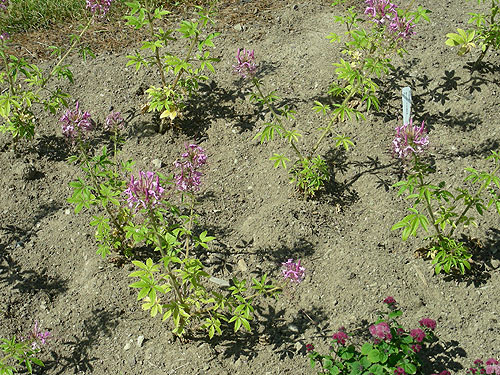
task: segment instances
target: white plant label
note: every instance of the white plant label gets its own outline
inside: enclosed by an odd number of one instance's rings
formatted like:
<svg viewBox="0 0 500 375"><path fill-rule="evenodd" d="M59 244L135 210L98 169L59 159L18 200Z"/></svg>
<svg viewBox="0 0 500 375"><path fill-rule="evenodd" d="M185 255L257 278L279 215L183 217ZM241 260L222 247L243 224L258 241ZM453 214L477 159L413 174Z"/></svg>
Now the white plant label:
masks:
<svg viewBox="0 0 500 375"><path fill-rule="evenodd" d="M411 108L412 100L411 95L411 91L410 87L404 87L402 90L402 94L403 114L403 124L408 124L410 120Z"/></svg>

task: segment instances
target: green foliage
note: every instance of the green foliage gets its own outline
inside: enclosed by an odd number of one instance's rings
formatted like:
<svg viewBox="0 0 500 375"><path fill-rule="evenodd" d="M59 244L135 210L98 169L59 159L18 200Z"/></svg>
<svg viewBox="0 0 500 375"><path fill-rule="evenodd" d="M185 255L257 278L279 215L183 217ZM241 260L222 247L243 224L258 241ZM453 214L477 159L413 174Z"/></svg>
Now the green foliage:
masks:
<svg viewBox="0 0 500 375"><path fill-rule="evenodd" d="M101 153L91 157L88 148L81 139L78 139L79 154L68 158L70 163L77 162L84 173L84 177L68 183L73 190L72 196L67 201L75 206L74 210L77 215L84 208L96 207L98 212L94 215L90 225L96 228L95 237L99 244L97 252L104 259L111 251L118 251L127 256L131 255L130 247L126 239L126 234L123 228L128 222L130 218L130 210L124 206L120 197L126 187L127 183L122 176L131 172L134 163L130 160L125 162L118 162L116 144L123 142L116 133L113 138L115 145L114 152L110 155L106 147L101 148Z"/></svg>
<svg viewBox="0 0 500 375"><path fill-rule="evenodd" d="M319 155L311 159L307 159L299 160L290 171L291 175L291 182L295 184L299 191L303 193L306 198L315 196L315 195L324 185L330 181L330 172L329 167L325 160Z"/></svg>
<svg viewBox="0 0 500 375"><path fill-rule="evenodd" d="M460 242L453 239L454 232L460 226L466 227L477 225L474 217L468 214L472 207L481 216L494 205L500 216L500 177L496 174L500 168L500 155L495 151L486 159L494 161L494 166L490 172L484 171L478 171L472 168L465 168L468 173L463 182L476 185L476 193L471 192L465 187L457 188L455 194L446 189L445 181L435 185L425 180L430 174L430 168L423 163L416 156L413 171L406 180L398 182L393 186L399 188L398 196L407 193L407 199L412 201L411 213L392 226L391 230L402 229L402 238L405 242L411 235L416 237L421 227L427 233L431 225L434 229L434 233L431 237L432 241L428 256L433 258L436 274L442 271L449 273L455 269L464 274L470 267L468 260L471 256L465 246ZM424 207L426 213L422 213L416 208L420 205Z"/></svg>
<svg viewBox="0 0 500 375"><path fill-rule="evenodd" d="M393 375L400 367L408 374L417 374L423 365L417 355L418 350L414 350L414 345L422 346L435 340L435 336L431 329L422 327L425 335L422 341L417 341L403 326L398 323L397 318L403 314L400 310L390 309L385 315L381 316L373 325L386 324L390 331L390 338L373 340L363 343L359 349L354 345L348 344L349 336L342 331L338 332L343 335L343 339L338 340L334 334L330 349L330 354L321 354L313 350L308 354L312 368L320 365L321 371L317 374L356 375L372 374L377 375Z"/></svg>
<svg viewBox="0 0 500 375"><path fill-rule="evenodd" d="M14 335L11 339L0 339L0 349L4 355L0 360L0 375L12 375L17 373L20 371L20 367L23 367L29 374L33 374L33 364L43 367L44 363L35 356L40 350L32 347L31 342L27 341L19 341Z"/></svg>
<svg viewBox="0 0 500 375"><path fill-rule="evenodd" d="M445 44L452 47L459 46L458 55L463 55L468 53L479 44L481 53L475 63L482 61L489 49L500 50L500 21L496 18L499 12L500 6L500 0L491 0L491 4L488 13L468 13L470 17L467 24L472 24L475 28L468 30L457 28L457 33L450 33L446 34L447 38ZM482 4L482 0L478 0L478 4Z"/></svg>
<svg viewBox="0 0 500 375"><path fill-rule="evenodd" d="M141 47L141 51L150 51L145 53L137 51L134 55L126 56L129 60L126 65L134 65L137 71L143 66L156 66L159 72L161 80L161 87L151 86L146 92L150 98L145 107L147 111L158 112L162 121L162 127L159 131L163 131L163 121L168 118L171 124L177 117L182 115L186 100L196 94L199 87L199 83L208 79L205 74L205 70L216 72L212 64L220 59L210 57L209 49L214 47L213 40L221 33L215 32L205 34L204 32L207 26L214 23L212 5L208 10L196 5L198 19L194 21L181 21L178 28L165 30L158 26L170 12L148 1L144 2L137 0L126 3L130 13L124 17L127 24L135 29L147 28L150 35L149 40L144 41ZM186 55L182 58L165 50L170 42L176 41L179 37L186 40Z"/></svg>

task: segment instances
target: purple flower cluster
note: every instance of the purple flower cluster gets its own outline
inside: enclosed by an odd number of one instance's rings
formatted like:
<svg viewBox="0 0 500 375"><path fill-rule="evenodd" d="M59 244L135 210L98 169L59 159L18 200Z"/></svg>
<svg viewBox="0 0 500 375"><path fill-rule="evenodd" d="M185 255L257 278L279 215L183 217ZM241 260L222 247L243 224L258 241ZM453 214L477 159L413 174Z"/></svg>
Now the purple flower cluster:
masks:
<svg viewBox="0 0 500 375"><path fill-rule="evenodd" d="M202 167L206 163L207 157L203 148L195 144L190 144L185 146L187 151L180 156L184 159L181 161L177 161L174 163L175 167L180 169L180 173L176 174L174 178L178 190L183 191L194 191L199 190L199 186L201 183L201 179L202 173L198 169Z"/></svg>
<svg viewBox="0 0 500 375"><path fill-rule="evenodd" d="M302 282L305 276L305 268L301 266L301 261L299 260L295 263L293 259L288 259L287 262L282 263L283 268L282 269L282 274L284 278L292 281L298 283Z"/></svg>
<svg viewBox="0 0 500 375"><path fill-rule="evenodd" d="M426 335L424 331L422 329L418 328L417 328L410 331L410 336L414 338L416 342L420 343L421 342L425 339Z"/></svg>
<svg viewBox="0 0 500 375"><path fill-rule="evenodd" d="M237 54L237 64L233 65L234 72L238 74L243 78L252 78L255 76L257 69L257 65L255 62L254 50L250 51L245 49L242 50L238 49Z"/></svg>
<svg viewBox="0 0 500 375"><path fill-rule="evenodd" d="M153 208L159 204L164 194L164 190L160 185L159 180L159 176L152 172L139 171L139 179L135 179L132 174L128 187L123 193L128 196L127 199L128 204L131 209L136 210L140 207L145 208Z"/></svg>
<svg viewBox="0 0 500 375"><path fill-rule="evenodd" d="M397 15L396 5L391 3L390 0L366 0L367 7L364 13L370 16L373 22L379 25L390 22L393 18L395 13Z"/></svg>
<svg viewBox="0 0 500 375"><path fill-rule="evenodd" d="M427 148L429 141L423 121L420 127L414 126L410 118L410 123L395 128L396 134L392 143L393 155L401 159L405 159L410 156L421 153Z"/></svg>
<svg viewBox="0 0 500 375"><path fill-rule="evenodd" d="M97 14L98 16L103 17L107 14L111 6L111 4L113 0L86 0L86 6L93 14Z"/></svg>
<svg viewBox="0 0 500 375"><path fill-rule="evenodd" d="M0 10L5 10L7 9L9 5L9 1L7 0L0 0Z"/></svg>
<svg viewBox="0 0 500 375"><path fill-rule="evenodd" d="M467 373L468 374L476 375L477 374L500 375L500 362L493 358L489 358L485 363L480 359L475 360L474 363L474 367L469 369Z"/></svg>
<svg viewBox="0 0 500 375"><path fill-rule="evenodd" d="M399 375L406 375L406 373L403 368L399 367L397 367L395 371L394 369L394 374Z"/></svg>
<svg viewBox="0 0 500 375"><path fill-rule="evenodd" d="M120 112L111 112L107 117L105 121L104 129L108 131L117 132L122 131L124 128L124 120L122 117Z"/></svg>
<svg viewBox="0 0 500 375"><path fill-rule="evenodd" d="M86 134L94 128L91 121L91 116L88 112L84 112L80 111L79 107L79 103L77 100L76 104L76 108L73 110L68 109L59 121L62 122L62 132L65 137L70 140L74 143L77 139L81 138L85 138Z"/></svg>
<svg viewBox="0 0 500 375"><path fill-rule="evenodd" d="M432 319L428 318L423 318L423 319L419 321L420 326L426 328L433 330L436 328L436 321Z"/></svg>
<svg viewBox="0 0 500 375"><path fill-rule="evenodd" d="M388 0L366 0L367 7L364 14L368 14L373 22L380 26L384 25L388 25L388 30L396 40L402 39L403 40L407 40L416 33L413 30L415 26L412 19L408 21L405 17L399 18L397 11L397 6Z"/></svg>
<svg viewBox="0 0 500 375"><path fill-rule="evenodd" d="M51 333L47 331L43 332L39 329L38 321L35 321L35 322L34 326L32 330L26 338L23 338L23 341L27 341L32 343L31 344L33 350L41 348L40 347L40 345L45 345L47 341L50 337Z"/></svg>
<svg viewBox="0 0 500 375"><path fill-rule="evenodd" d="M387 322L380 322L382 323L375 324L370 326L369 329L370 332L375 339L390 341L392 338L391 330Z"/></svg>

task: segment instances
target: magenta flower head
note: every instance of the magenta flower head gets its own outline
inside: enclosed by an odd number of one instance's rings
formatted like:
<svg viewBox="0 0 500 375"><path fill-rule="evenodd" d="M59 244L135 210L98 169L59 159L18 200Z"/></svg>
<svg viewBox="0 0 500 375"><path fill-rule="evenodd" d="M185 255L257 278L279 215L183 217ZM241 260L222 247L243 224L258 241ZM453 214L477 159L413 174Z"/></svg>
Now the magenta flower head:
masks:
<svg viewBox="0 0 500 375"><path fill-rule="evenodd" d="M421 327L428 328L432 330L434 330L436 327L436 321L432 319L428 318L425 318L421 320L420 319L419 323Z"/></svg>
<svg viewBox="0 0 500 375"><path fill-rule="evenodd" d="M393 4L388 0L366 0L367 7L364 13L370 16L372 21L378 25L382 25L391 21L397 13L396 8L398 7L394 4Z"/></svg>
<svg viewBox="0 0 500 375"><path fill-rule="evenodd" d="M174 179L178 190L181 191L194 191L199 190L199 186L201 185L201 178L202 174L198 169L206 164L207 156L203 148L195 144L190 144L185 146L187 151L181 155L182 159L181 161L176 161L174 164L175 167L180 169L180 172L175 175Z"/></svg>
<svg viewBox="0 0 500 375"><path fill-rule="evenodd" d="M406 375L406 373L403 368L399 367L396 367L398 368L394 370L394 374L397 375Z"/></svg>
<svg viewBox="0 0 500 375"><path fill-rule="evenodd" d="M6 32L2 33L0 36L0 40L3 42L8 41L6 40L10 39L10 34Z"/></svg>
<svg viewBox="0 0 500 375"><path fill-rule="evenodd" d="M8 0L0 0L0 10L7 10L8 6L9 6L9 4Z"/></svg>
<svg viewBox="0 0 500 375"><path fill-rule="evenodd" d="M376 338L389 341L392 339L392 336L389 325L385 322L381 322L381 323L373 325L372 324L369 328L370 333Z"/></svg>
<svg viewBox="0 0 500 375"><path fill-rule="evenodd" d="M424 340L426 335L424 331L418 328L410 331L410 336L414 338L416 342L420 343L421 342Z"/></svg>
<svg viewBox="0 0 500 375"><path fill-rule="evenodd" d="M86 0L86 7L93 13L91 14L97 15L100 17L104 17L108 12L111 6L111 4L113 0Z"/></svg>
<svg viewBox="0 0 500 375"><path fill-rule="evenodd" d="M128 204L131 209L136 210L140 207L147 209L148 208L153 208L160 204L160 202L163 197L165 190L160 185L159 180L159 176L153 172L149 172L139 171L139 179L135 179L132 174L128 187L123 193L128 196L127 199Z"/></svg>
<svg viewBox="0 0 500 375"><path fill-rule="evenodd" d="M249 78L253 78L256 74L257 68L257 64L255 63L254 50L250 51L245 49L242 50L238 49L237 54L237 64L233 65L234 72L240 75L243 79Z"/></svg>
<svg viewBox="0 0 500 375"><path fill-rule="evenodd" d="M91 116L88 112L84 112L80 111L79 107L79 103L77 100L76 104L76 108L73 110L68 109L59 121L62 122L62 132L65 137L70 140L74 143L77 139L81 138L82 139L86 137L87 133L93 129L93 126L91 120Z"/></svg>
<svg viewBox="0 0 500 375"><path fill-rule="evenodd" d="M306 344L306 350L308 353L314 350L314 345L312 344Z"/></svg>
<svg viewBox="0 0 500 375"><path fill-rule="evenodd" d="M383 303L387 304L388 305L394 305L396 304L396 300L391 296L386 297L383 301Z"/></svg>
<svg viewBox="0 0 500 375"><path fill-rule="evenodd" d="M35 322L34 326L32 330L29 334L23 341L27 341L31 342L32 349L35 350L40 348L40 345L45 345L47 341L50 337L51 333L47 331L43 332L39 329L38 321L35 321Z"/></svg>
<svg viewBox="0 0 500 375"><path fill-rule="evenodd" d="M394 36L396 40L401 40L405 41L409 40L411 36L416 33L412 30L415 28L415 24L413 24L413 19L409 20L405 18L399 18L396 12L393 19L390 22L389 26L389 30Z"/></svg>
<svg viewBox="0 0 500 375"><path fill-rule="evenodd" d="M289 279L290 281L298 283L302 282L305 276L305 268L301 266L301 261L294 262L293 259L288 259L287 262L282 263L283 268L282 269L282 274L285 280Z"/></svg>
<svg viewBox="0 0 500 375"><path fill-rule="evenodd" d="M348 340L348 335L342 330L339 330L339 331L333 334L332 337L338 344L344 346L346 343L347 338Z"/></svg>
<svg viewBox="0 0 500 375"><path fill-rule="evenodd" d="M420 127L414 126L411 118L409 123L395 128L396 134L392 143L393 155L401 159L405 159L410 156L421 153L428 147L429 141L423 121Z"/></svg>
<svg viewBox="0 0 500 375"><path fill-rule="evenodd" d="M124 128L124 120L122 117L120 112L111 112L107 117L105 122L104 129L108 131L117 132L122 131Z"/></svg>

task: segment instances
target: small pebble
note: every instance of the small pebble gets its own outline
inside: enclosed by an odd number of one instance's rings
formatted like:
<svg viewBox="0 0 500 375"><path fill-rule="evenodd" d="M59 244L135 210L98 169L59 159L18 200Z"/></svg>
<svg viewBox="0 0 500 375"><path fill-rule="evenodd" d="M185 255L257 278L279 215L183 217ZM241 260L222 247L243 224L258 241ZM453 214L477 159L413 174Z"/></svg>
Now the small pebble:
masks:
<svg viewBox="0 0 500 375"><path fill-rule="evenodd" d="M138 336L137 341L137 345L138 347L142 347L142 345L144 341L144 337L145 336L142 335Z"/></svg>

